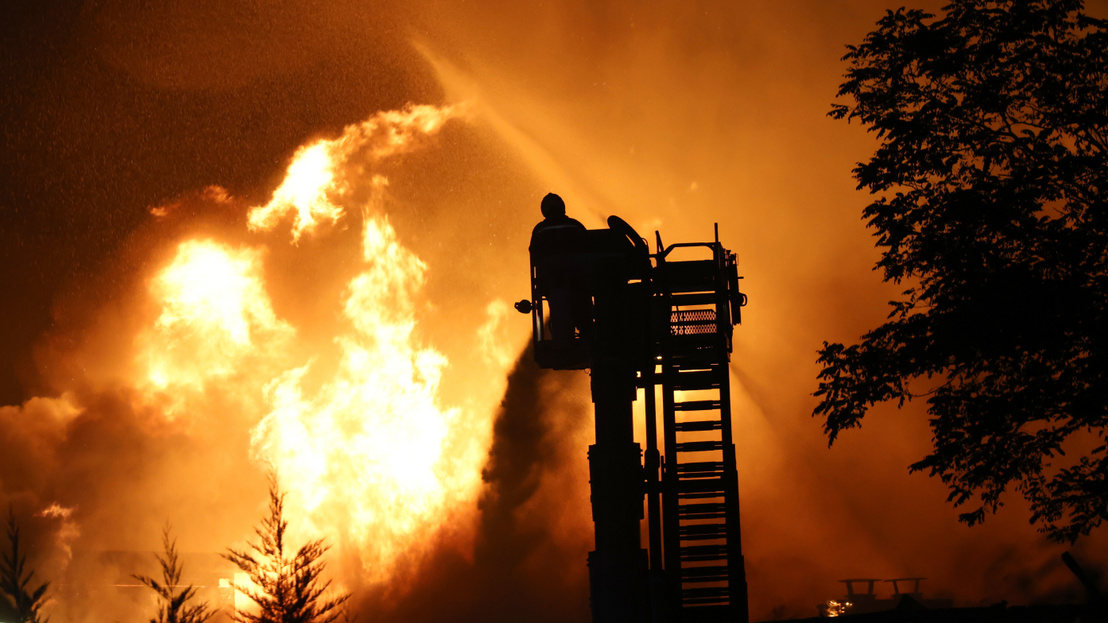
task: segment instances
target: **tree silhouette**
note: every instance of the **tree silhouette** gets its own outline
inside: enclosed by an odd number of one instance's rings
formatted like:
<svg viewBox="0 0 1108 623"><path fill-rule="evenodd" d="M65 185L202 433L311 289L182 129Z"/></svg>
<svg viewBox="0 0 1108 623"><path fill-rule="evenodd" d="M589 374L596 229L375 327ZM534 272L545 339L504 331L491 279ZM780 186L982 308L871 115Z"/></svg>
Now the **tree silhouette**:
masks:
<svg viewBox="0 0 1108 623"><path fill-rule="evenodd" d="M1084 16L1081 0L954 0L940 17L916 10L889 11L859 46L847 46L849 67L830 117L862 122L880 141L872 158L853 169L859 185L877 196L863 213L877 233L884 279L906 287L885 321L855 344L823 343L816 415L823 416L830 443L844 430L856 426L874 403L925 397L933 433L933 452L909 467L941 477L955 506L971 503L960 519L973 525L998 508L1003 492L1011 485L1031 502L1032 521L1056 540L1073 541L1108 519L1108 462L1104 451L1108 420L1108 22Z"/></svg>
<svg viewBox="0 0 1108 623"><path fill-rule="evenodd" d="M44 582L36 588L31 588L34 572L26 570L26 556L20 552L20 530L14 516L14 511L9 507L8 533L9 549L3 556L3 561L0 567L0 588L15 613L17 623L46 623L50 618L40 618L40 610L45 603L49 582Z"/></svg>
<svg viewBox="0 0 1108 623"><path fill-rule="evenodd" d="M179 561L175 541L170 535L170 528L168 523L163 527L162 538L164 555L156 557L162 571L162 578L161 582L145 575L133 575L134 578L154 591L159 597L159 607L157 615L150 619L150 623L203 623L214 615L206 603L186 604L196 595L197 589L192 585L181 587L182 566Z"/></svg>
<svg viewBox="0 0 1108 623"><path fill-rule="evenodd" d="M260 541L249 544L249 548L238 550L230 547L223 557L232 562L247 574L253 586L236 585L234 589L243 593L259 607L258 613L236 611L231 617L240 623L331 623L346 614L342 606L350 596L345 594L334 597L325 597L331 581L320 581L325 565L321 558L328 548L324 546L322 540L311 541L300 547L292 557L288 555L285 539L288 522L283 518L284 494L279 489L275 475L271 474L269 489L269 513L254 530Z"/></svg>

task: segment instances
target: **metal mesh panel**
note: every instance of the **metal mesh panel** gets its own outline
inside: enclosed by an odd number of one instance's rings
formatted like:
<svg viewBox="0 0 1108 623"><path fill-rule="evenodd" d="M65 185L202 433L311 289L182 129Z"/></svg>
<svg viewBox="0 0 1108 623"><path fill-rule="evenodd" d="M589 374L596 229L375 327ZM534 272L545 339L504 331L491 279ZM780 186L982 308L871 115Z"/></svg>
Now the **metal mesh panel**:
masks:
<svg viewBox="0 0 1108 623"><path fill-rule="evenodd" d="M699 309L697 310L688 310L672 311L670 318L670 334L675 336L717 334L718 328L716 309Z"/></svg>

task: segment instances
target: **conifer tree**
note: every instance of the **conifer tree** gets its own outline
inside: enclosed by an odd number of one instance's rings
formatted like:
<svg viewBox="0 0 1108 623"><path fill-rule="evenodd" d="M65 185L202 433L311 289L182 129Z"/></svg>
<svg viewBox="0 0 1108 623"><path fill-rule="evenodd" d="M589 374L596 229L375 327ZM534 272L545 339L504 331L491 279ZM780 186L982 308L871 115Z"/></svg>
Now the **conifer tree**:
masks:
<svg viewBox="0 0 1108 623"><path fill-rule="evenodd" d="M44 582L36 588L31 588L34 572L26 570L26 555L20 552L20 530L14 516L14 512L9 506L8 536L10 549L4 553L0 573L0 588L16 615L16 623L47 623L48 617L42 619L40 611L45 603L49 582Z"/></svg>
<svg viewBox="0 0 1108 623"><path fill-rule="evenodd" d="M331 581L323 581L321 576L325 567L322 556L328 549L321 540L314 540L302 545L293 555L286 541L287 522L283 515L285 493L280 491L275 475L270 474L269 513L254 530L260 541L248 544L246 549L229 548L223 556L248 575L253 586L236 585L235 590L241 592L258 605L258 613L234 611L232 618L239 623L330 623L346 615L343 605L350 595L327 596Z"/></svg>
<svg viewBox="0 0 1108 623"><path fill-rule="evenodd" d="M162 582L144 575L133 575L134 578L151 589L158 595L160 603L157 615L150 619L150 623L203 623L214 615L206 602L195 604L187 604L196 595L197 589L194 585L181 586L182 565L179 560L175 542L170 535L170 528L167 523L163 530L162 537L164 556L156 556L162 571Z"/></svg>

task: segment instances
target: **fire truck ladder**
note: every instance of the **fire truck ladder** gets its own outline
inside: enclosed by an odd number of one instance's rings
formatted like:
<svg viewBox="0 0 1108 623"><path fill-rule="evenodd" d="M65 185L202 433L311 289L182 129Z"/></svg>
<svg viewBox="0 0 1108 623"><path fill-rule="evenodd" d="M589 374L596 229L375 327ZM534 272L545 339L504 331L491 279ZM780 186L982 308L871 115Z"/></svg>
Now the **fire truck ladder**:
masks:
<svg viewBox="0 0 1108 623"><path fill-rule="evenodd" d="M745 623L748 619L747 590L740 532L738 484L731 420L729 374L732 328L739 320L739 309L745 302L745 296L739 293L735 256L719 244L717 231L716 242L675 244L663 250L659 236L656 258L654 312L656 363L644 378L645 384L661 385L664 447L661 493L663 556L669 606L668 621ZM671 261L666 258L679 246L712 253L709 259Z"/></svg>

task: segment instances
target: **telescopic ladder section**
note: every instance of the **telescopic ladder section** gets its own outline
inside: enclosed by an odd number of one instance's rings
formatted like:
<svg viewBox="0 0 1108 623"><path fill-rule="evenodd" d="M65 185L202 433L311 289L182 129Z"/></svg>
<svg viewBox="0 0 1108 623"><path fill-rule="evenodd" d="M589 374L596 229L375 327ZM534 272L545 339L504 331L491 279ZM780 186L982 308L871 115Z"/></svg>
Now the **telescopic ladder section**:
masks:
<svg viewBox="0 0 1108 623"><path fill-rule="evenodd" d="M746 622L748 614L746 581L740 534L738 484L731 421L729 373L732 327L738 320L738 308L745 302L738 290L734 255L719 244L711 243L671 245L664 253L659 247L655 286L655 317L664 328L656 338L661 372L652 376L662 386L664 453L665 457L662 481L662 519L665 567L671 603L670 620L686 622ZM711 253L708 259L673 261L665 259L675 247L699 247L697 254Z"/></svg>

